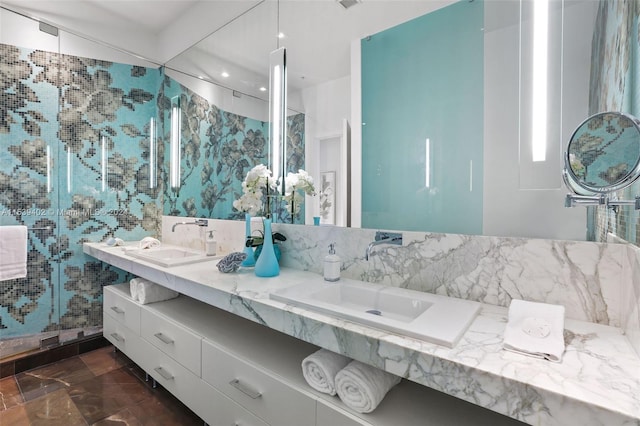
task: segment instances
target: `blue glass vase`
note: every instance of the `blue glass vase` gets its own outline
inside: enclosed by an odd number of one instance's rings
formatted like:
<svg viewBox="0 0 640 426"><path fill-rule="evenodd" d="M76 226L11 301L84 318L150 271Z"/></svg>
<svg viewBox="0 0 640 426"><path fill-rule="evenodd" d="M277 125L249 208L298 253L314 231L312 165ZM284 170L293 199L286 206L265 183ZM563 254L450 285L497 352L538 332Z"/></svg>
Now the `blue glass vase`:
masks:
<svg viewBox="0 0 640 426"><path fill-rule="evenodd" d="M250 267L254 266L256 261L254 255L254 251L252 247L246 247L246 244L243 251L247 256L240 266L246 267ZM246 212L245 217L246 224L245 225L245 236L246 234L245 244L247 240L251 235L251 216Z"/></svg>
<svg viewBox="0 0 640 426"><path fill-rule="evenodd" d="M255 274L259 277L273 277L279 275L280 269L274 250L271 227L271 219L264 219L264 239L262 251L255 264Z"/></svg>

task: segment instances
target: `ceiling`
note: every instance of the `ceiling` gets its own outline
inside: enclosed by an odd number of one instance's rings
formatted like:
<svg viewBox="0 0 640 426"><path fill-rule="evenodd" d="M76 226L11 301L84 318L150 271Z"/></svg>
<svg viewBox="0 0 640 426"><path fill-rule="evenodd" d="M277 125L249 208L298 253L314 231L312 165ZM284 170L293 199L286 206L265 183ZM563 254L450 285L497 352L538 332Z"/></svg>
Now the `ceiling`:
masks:
<svg viewBox="0 0 640 426"><path fill-rule="evenodd" d="M0 0L0 5L72 32L125 50L157 63L251 94L266 83L268 71L268 53L280 45L287 48L290 89L299 89L349 75L351 42L450 4L453 0L363 0L347 10L335 0L215 0ZM226 70L231 76L222 81L219 74ZM279 32L285 33L283 38L274 37Z"/></svg>

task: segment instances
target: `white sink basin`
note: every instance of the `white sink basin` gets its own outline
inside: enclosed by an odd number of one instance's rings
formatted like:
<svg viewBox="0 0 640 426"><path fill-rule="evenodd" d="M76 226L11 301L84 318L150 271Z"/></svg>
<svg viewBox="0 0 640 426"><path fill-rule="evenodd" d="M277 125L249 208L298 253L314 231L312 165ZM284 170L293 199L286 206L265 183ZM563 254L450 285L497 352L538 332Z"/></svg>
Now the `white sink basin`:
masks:
<svg viewBox="0 0 640 426"><path fill-rule="evenodd" d="M224 256L207 256L202 252L186 248L171 246L162 246L149 249L142 249L128 250L127 254L139 259L154 263L164 267L169 267L218 259Z"/></svg>
<svg viewBox="0 0 640 426"><path fill-rule="evenodd" d="M275 300L353 321L433 343L450 347L455 346L480 310L481 303L399 288L343 279L335 283L322 282L304 283L271 293L270 298Z"/></svg>

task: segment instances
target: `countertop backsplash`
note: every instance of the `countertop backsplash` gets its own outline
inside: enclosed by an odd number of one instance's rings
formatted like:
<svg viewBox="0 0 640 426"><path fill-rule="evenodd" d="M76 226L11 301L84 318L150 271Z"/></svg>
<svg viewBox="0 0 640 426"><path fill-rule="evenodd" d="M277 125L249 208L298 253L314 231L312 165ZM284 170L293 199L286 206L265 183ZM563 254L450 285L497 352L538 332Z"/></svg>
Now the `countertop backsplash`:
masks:
<svg viewBox="0 0 640 426"><path fill-rule="evenodd" d="M322 274L324 256L328 253L329 244L335 242L336 253L342 260L342 277L439 294L507 307L513 298L564 305L566 309L566 317L622 328L640 356L640 248L627 244L427 233L421 232L403 232L403 246L381 244L374 247L369 260L365 260L365 249L374 239L376 230L370 229L279 224L273 224L273 229L284 234L288 240L282 244L282 266ZM244 238L244 222L210 219L208 228L193 226L181 226L171 233L172 223L193 220L193 218L163 216L163 242L201 249L207 231L213 229L221 253L241 251ZM259 229L259 223L254 221L253 230Z"/></svg>

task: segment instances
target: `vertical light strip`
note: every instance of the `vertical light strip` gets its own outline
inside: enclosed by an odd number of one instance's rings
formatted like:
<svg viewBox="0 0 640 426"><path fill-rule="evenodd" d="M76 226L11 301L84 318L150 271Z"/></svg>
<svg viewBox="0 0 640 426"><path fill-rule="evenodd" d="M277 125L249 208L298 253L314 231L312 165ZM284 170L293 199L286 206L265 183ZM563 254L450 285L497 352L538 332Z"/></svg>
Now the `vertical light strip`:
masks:
<svg viewBox="0 0 640 426"><path fill-rule="evenodd" d="M46 178L47 182L46 187L47 193L50 193L52 191L51 176L51 160L52 162L51 154L51 150L49 145L47 145L46 150Z"/></svg>
<svg viewBox="0 0 640 426"><path fill-rule="evenodd" d="M67 192L70 193L72 192L72 177L71 179L72 173L72 155L70 147L67 147L67 177L66 175L67 181Z"/></svg>
<svg viewBox="0 0 640 426"><path fill-rule="evenodd" d="M181 110L179 104L172 106L171 115L171 128L170 151L170 183L172 188L180 188L181 164L180 135L181 133Z"/></svg>
<svg viewBox="0 0 640 426"><path fill-rule="evenodd" d="M473 160L469 160L469 192L472 192L473 190Z"/></svg>
<svg viewBox="0 0 640 426"><path fill-rule="evenodd" d="M425 146L425 186L426 188L430 188L431 175L431 162L430 143L430 139L426 137Z"/></svg>
<svg viewBox="0 0 640 426"><path fill-rule="evenodd" d="M107 145L106 137L103 135L101 138L101 192L105 192L107 188L107 164L108 160Z"/></svg>
<svg viewBox="0 0 640 426"><path fill-rule="evenodd" d="M273 111L273 116L271 121L272 131L272 170L273 174L276 179L280 176L281 150L280 151L281 146L280 142L281 138L280 117L280 110L279 106L281 102L280 94L281 90L281 75L280 66L276 65L273 69L273 89L272 93Z"/></svg>
<svg viewBox="0 0 640 426"><path fill-rule="evenodd" d="M532 123L532 132L531 136L532 152L532 161L537 162L546 160L547 128L547 93L548 89L547 85L548 65L548 41L549 7L548 0L535 0L533 3L534 10L533 25L533 54Z"/></svg>
<svg viewBox="0 0 640 426"><path fill-rule="evenodd" d="M280 188L281 194L284 195L285 191L284 179L286 172L286 166L287 162L286 153L286 129L287 107L287 78L286 55L286 49L282 47L270 53L270 112L269 116L270 122L270 168L275 179L281 183Z"/></svg>
<svg viewBox="0 0 640 426"><path fill-rule="evenodd" d="M156 125L155 118L151 116L149 126L149 188L156 188L157 184L157 156Z"/></svg>

